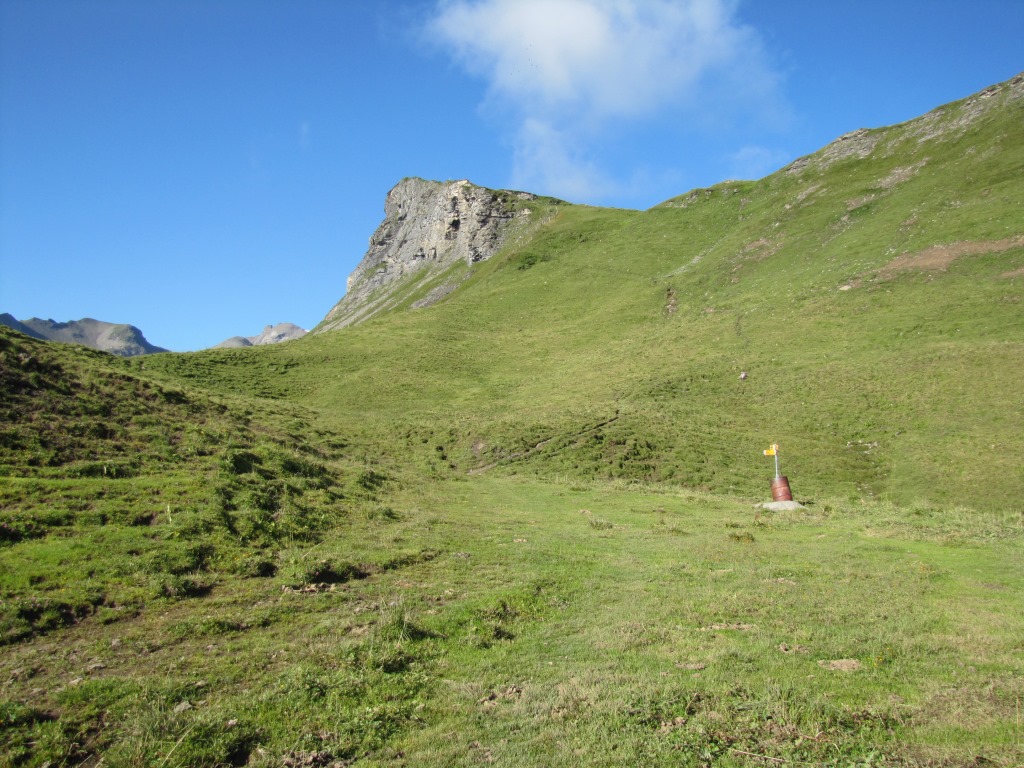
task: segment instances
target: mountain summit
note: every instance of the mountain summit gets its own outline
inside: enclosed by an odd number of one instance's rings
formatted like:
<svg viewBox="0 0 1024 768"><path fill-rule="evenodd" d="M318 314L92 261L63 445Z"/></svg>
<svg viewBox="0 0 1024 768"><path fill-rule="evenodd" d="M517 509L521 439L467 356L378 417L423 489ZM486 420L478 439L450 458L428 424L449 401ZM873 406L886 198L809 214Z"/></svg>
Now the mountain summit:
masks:
<svg viewBox="0 0 1024 768"><path fill-rule="evenodd" d="M273 325L267 325L260 334L248 337L237 336L224 340L212 348L238 348L278 343L303 337L308 331L292 323L284 322Z"/></svg>
<svg viewBox="0 0 1024 768"><path fill-rule="evenodd" d="M90 318L66 322L59 322L49 319L31 318L20 322L5 312L0 318L0 323L38 339L79 344L123 357L169 351L151 344L145 338L141 330L132 325L111 323Z"/></svg>
<svg viewBox="0 0 1024 768"><path fill-rule="evenodd" d="M538 198L530 193L487 189L465 180L442 182L406 177L387 193L385 204L385 218L370 239L368 251L348 280L346 294L330 311L316 330L323 331L358 323L403 303L416 307L429 306L451 293L466 276L470 265L489 259L504 245L517 226L530 218L531 209L526 203Z"/></svg>

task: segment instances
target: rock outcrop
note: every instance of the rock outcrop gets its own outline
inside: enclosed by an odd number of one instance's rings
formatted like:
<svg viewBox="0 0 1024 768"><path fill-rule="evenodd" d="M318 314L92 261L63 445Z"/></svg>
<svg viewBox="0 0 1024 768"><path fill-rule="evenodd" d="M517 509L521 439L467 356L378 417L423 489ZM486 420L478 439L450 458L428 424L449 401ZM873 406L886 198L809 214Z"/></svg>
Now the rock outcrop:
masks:
<svg viewBox="0 0 1024 768"><path fill-rule="evenodd" d="M483 188L466 181L439 182L407 177L386 195L384 220L370 239L369 249L348 280L346 293L315 330L320 332L357 323L395 306L432 278L460 261L468 265L488 259L499 250L518 221L529 217L531 208L524 203L536 199L533 194ZM454 290L463 274L433 287L412 306L421 307L436 303Z"/></svg>
<svg viewBox="0 0 1024 768"><path fill-rule="evenodd" d="M274 325L267 325L259 335L247 337L235 336L217 344L212 348L238 348L278 343L302 337L308 332L295 324L285 322Z"/></svg>
<svg viewBox="0 0 1024 768"><path fill-rule="evenodd" d="M145 338L141 330L132 325L111 323L88 318L75 321L59 322L49 319L32 318L22 321L15 320L11 315L4 313L0 318L0 322L18 331L42 340L79 344L123 357L169 351L151 344Z"/></svg>

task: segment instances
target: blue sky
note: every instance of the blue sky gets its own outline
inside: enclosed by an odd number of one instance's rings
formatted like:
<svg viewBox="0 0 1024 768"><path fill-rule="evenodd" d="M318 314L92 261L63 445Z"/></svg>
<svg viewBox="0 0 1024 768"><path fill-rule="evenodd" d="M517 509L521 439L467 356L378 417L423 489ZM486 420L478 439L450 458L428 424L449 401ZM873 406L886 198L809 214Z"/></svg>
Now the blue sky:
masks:
<svg viewBox="0 0 1024 768"><path fill-rule="evenodd" d="M855 129L899 123L1024 71L1024 0L866 0L838 4L821 0L246 0L0 0L0 312L65 321L87 317L138 325L152 343L178 351L205 348L233 335L256 335L266 324L289 321L310 329L334 306L382 217L385 193L404 176L469 180L485 186L523 189L588 204L646 208L676 194L731 178L759 178Z"/></svg>

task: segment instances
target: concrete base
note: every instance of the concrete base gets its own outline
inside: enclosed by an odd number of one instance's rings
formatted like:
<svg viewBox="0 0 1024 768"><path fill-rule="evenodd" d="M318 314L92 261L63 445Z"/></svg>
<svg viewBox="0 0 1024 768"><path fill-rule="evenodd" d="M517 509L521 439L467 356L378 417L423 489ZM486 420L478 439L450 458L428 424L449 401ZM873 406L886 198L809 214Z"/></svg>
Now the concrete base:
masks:
<svg viewBox="0 0 1024 768"><path fill-rule="evenodd" d="M774 501L754 505L755 508L770 511L792 511L805 509L807 508L795 501Z"/></svg>

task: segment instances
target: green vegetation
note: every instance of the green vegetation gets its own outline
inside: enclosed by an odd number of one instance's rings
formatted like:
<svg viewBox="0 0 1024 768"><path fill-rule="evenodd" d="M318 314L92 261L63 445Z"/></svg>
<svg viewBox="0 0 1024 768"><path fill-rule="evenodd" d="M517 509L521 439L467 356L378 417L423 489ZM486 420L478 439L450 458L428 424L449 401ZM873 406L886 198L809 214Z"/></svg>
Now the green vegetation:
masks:
<svg viewBox="0 0 1024 768"><path fill-rule="evenodd" d="M451 296L426 310L411 305L435 285L405 286L394 311L365 324L276 346L123 359L0 333L0 765L318 766L329 765L1017 766L1024 762L1024 557L1024 420L1019 393L1024 390L1024 102L1007 87L988 99L960 102L909 124L852 135L766 179L693 191L643 213L536 202L545 221L469 272ZM776 441L802 512L757 512L772 470L760 451Z"/></svg>

